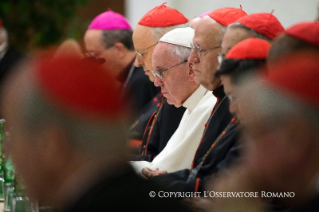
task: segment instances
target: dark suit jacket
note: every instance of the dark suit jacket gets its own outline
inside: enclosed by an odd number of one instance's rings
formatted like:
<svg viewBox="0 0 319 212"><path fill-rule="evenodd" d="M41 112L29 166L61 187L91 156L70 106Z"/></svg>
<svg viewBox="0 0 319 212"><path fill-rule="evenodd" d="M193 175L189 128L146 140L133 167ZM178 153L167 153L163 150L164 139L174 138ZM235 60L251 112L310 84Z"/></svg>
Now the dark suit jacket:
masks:
<svg viewBox="0 0 319 212"><path fill-rule="evenodd" d="M154 86L154 83L150 81L148 76L146 75L145 74L142 67L135 67L134 65L134 69L131 75L131 76L126 75L125 80L129 77L128 81L126 85L123 90L123 96L122 94L123 102L128 102L128 100L131 101L133 110L137 113L135 114L140 114L143 110L144 107L159 93L160 89L160 88Z"/></svg>
<svg viewBox="0 0 319 212"><path fill-rule="evenodd" d="M212 150L207 157L201 168L197 174L195 179L188 181L190 170L186 169L175 172L162 175L153 178L152 180L157 181L176 191L201 191L206 178L212 174L217 172L225 168L238 158L238 146L236 145L237 137L237 128L233 127L226 133ZM229 112L229 101L223 91L223 87L220 87L213 91L213 93L218 99L217 107L214 108L215 111L208 124L207 129L194 157L193 167L196 167L201 161L203 157L217 138L227 126L230 123L232 116Z"/></svg>
<svg viewBox="0 0 319 212"><path fill-rule="evenodd" d="M155 114L156 114L160 106L162 97L160 91L143 109L139 116L131 126L129 132L129 138L132 139L141 140L141 143L144 135L144 134L150 130L151 123Z"/></svg>
<svg viewBox="0 0 319 212"><path fill-rule="evenodd" d="M8 74L14 65L16 65L23 57L23 55L11 47L9 47L3 58L0 61L0 85L2 84L5 78Z"/></svg>
<svg viewBox="0 0 319 212"><path fill-rule="evenodd" d="M114 172L112 176L108 176L99 181L80 198L78 200L75 204L64 209L63 211L68 212L101 212L106 211L110 212L114 211L125 212L129 211L146 212L154 211L155 212L163 211L168 212L184 212L191 211L179 203L176 198L159 198L157 193L163 189L147 181L141 179L135 175L131 168L125 167L120 170L121 171ZM154 198L150 197L150 192L154 191L156 195Z"/></svg>
<svg viewBox="0 0 319 212"><path fill-rule="evenodd" d="M178 127L181 119L186 109L187 108L181 107L177 108L173 105L169 105L164 99L163 101L163 105L159 113L160 114L156 113L157 117L153 116L153 119L156 118L156 120L154 124L153 129L149 128L143 139L140 152L141 156L138 160L145 160L151 162L165 147L167 143Z"/></svg>

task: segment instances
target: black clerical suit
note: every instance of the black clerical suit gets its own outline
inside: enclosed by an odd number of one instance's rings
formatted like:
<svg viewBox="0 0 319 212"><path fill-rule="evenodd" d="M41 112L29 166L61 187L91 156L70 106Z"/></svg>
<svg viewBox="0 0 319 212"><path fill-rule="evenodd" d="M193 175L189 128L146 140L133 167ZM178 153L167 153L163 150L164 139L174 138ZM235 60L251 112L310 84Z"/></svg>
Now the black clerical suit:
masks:
<svg viewBox="0 0 319 212"><path fill-rule="evenodd" d="M156 87L153 82L150 81L148 76L144 72L142 67L136 67L132 62L121 74L117 79L123 83L122 99L125 104L131 101L133 110L138 114L142 112L144 107L160 92L160 88Z"/></svg>
<svg viewBox="0 0 319 212"><path fill-rule="evenodd" d="M160 107L155 115L151 118L154 119L150 121L150 126L147 130L143 138L142 143L140 150L140 155L139 160L143 160L151 162L165 147L167 143L175 132L178 127L181 120L186 109L187 108L181 107L177 108L173 105L169 105L166 100L166 98L163 98L161 107Z"/></svg>
<svg viewBox="0 0 319 212"><path fill-rule="evenodd" d="M136 140L140 140L140 142L139 146L141 145L144 134L146 134L150 129L151 124L154 117L161 105L162 99L161 93L159 92L143 109L139 116L135 121L130 127L129 132L129 138L132 139Z"/></svg>
<svg viewBox="0 0 319 212"><path fill-rule="evenodd" d="M4 55L2 59L0 59L0 85L1 85L3 81L10 71L23 57L23 55L22 54L11 47L9 47Z"/></svg>
<svg viewBox="0 0 319 212"><path fill-rule="evenodd" d="M169 187L171 189L177 191L201 191L204 180L206 177L225 168L238 158L237 134L237 128L233 125L221 138L210 152L196 175L193 179L188 179L191 172L191 170L187 169L154 177L152 180L158 181ZM223 85L212 92L219 99L206 126L203 137L195 154L192 167L196 168L204 156L219 136L231 122L232 116L229 112L229 101L223 90Z"/></svg>
<svg viewBox="0 0 319 212"><path fill-rule="evenodd" d="M176 198L160 198L161 193L157 192L164 190L148 181L143 180L136 175L130 167L122 167L122 168L107 174L102 179L97 182L89 189L73 204L62 208L62 211L67 212L101 212L105 211L109 212L116 211L123 212L132 211L147 212L151 211L158 212L162 211L169 212L186 212L190 211L189 209L179 203ZM155 197L151 197L151 196L154 192Z"/></svg>

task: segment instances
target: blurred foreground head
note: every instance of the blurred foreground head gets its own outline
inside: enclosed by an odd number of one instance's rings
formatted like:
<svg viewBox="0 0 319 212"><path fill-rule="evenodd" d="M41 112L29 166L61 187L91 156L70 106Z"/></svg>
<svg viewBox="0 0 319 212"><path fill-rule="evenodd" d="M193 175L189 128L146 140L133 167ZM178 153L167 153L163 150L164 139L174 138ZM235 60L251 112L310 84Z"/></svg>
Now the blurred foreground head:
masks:
<svg viewBox="0 0 319 212"><path fill-rule="evenodd" d="M3 90L2 109L10 131L10 139L7 143L7 149L12 158L17 171L22 176L30 197L60 205L64 197L58 192L67 179L75 173L82 177L88 174L93 177L106 168L112 167L125 161L126 149L126 132L124 108L121 103L113 81L106 70L91 60L83 60L71 55L60 55L53 58L47 55L22 63L8 80ZM124 156L120 160L118 154Z"/></svg>
<svg viewBox="0 0 319 212"><path fill-rule="evenodd" d="M319 22L317 21L312 22L302 22L294 25L290 27L278 36L274 41L269 53L268 57L268 61L269 65L281 57L296 51L304 50L308 50L315 51L319 52Z"/></svg>
<svg viewBox="0 0 319 212"><path fill-rule="evenodd" d="M238 99L238 103L241 107L242 116L245 118L244 126L249 139L247 147L246 161L251 171L255 174L261 190L275 192L295 192L295 198L280 198L280 200L292 205L309 200L317 194L316 185L318 179L319 165L319 139L318 135L319 123L319 86L318 82L319 76L318 66L319 56L318 52L305 51L294 53L282 58L272 65L267 74L261 77L253 83L246 83L243 88L238 92L242 95Z"/></svg>

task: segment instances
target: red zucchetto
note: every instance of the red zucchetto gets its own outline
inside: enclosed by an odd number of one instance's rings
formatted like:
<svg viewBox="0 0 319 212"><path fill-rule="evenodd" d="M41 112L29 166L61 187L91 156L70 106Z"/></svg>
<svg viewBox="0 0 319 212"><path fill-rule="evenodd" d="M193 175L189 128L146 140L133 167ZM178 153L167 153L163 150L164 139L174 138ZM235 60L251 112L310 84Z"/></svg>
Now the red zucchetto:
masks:
<svg viewBox="0 0 319 212"><path fill-rule="evenodd" d="M316 22L304 22L296 24L289 28L285 31L285 34L289 35L306 42L319 47L319 22L315 21Z"/></svg>
<svg viewBox="0 0 319 212"><path fill-rule="evenodd" d="M270 13L254 13L241 18L236 21L246 26L247 27L252 29L268 38L272 40L276 38L280 33L284 32L285 29L276 17Z"/></svg>
<svg viewBox="0 0 319 212"><path fill-rule="evenodd" d="M123 114L123 106L121 105L120 96L116 88L115 83L106 69L92 60L84 60L74 56L66 55L61 55L53 59L47 55L35 61L34 75L36 84L38 89L45 98L60 109L83 118L104 119L116 120L118 118Z"/></svg>
<svg viewBox="0 0 319 212"><path fill-rule="evenodd" d="M228 7L225 7L214 10L207 15L217 22L225 26L227 26L231 24L237 20L238 19L244 16L247 16L246 12L245 12L240 8Z"/></svg>
<svg viewBox="0 0 319 212"><path fill-rule="evenodd" d="M237 44L229 50L225 57L228 59L250 60L262 59L266 59L268 54L269 48L270 50L271 45L270 43L264 40L256 38L250 38L242 41Z"/></svg>
<svg viewBox="0 0 319 212"><path fill-rule="evenodd" d="M190 21L181 13L175 9L168 7L165 4L167 3L163 3L162 5L157 6L145 14L137 24L142 25L150 27L166 27L178 25L186 23Z"/></svg>
<svg viewBox="0 0 319 212"><path fill-rule="evenodd" d="M318 81L319 77L318 64L319 58L319 54L314 52L308 51L301 51L289 55L281 59L277 62L269 69L267 74L263 77L267 84L298 99L315 107L319 107L319 85Z"/></svg>

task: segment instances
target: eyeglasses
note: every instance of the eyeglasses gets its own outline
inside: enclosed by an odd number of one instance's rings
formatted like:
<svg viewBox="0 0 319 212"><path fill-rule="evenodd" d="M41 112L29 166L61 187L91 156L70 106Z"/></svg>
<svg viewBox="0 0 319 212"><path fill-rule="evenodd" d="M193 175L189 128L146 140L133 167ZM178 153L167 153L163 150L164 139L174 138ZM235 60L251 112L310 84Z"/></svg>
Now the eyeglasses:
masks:
<svg viewBox="0 0 319 212"><path fill-rule="evenodd" d="M220 65L222 64L222 62L225 58L225 54L219 53L218 52L218 57L217 58Z"/></svg>
<svg viewBox="0 0 319 212"><path fill-rule="evenodd" d="M158 44L158 42L156 42L156 43L148 47L140 52L139 53L136 49L135 51L138 56L142 59L143 59L143 54L152 47Z"/></svg>
<svg viewBox="0 0 319 212"><path fill-rule="evenodd" d="M193 49L196 53L198 57L201 57L201 53L206 51L215 49L220 48L222 47L220 46L214 47L205 49L201 49L198 45L194 45L191 43L190 42L191 49Z"/></svg>
<svg viewBox="0 0 319 212"><path fill-rule="evenodd" d="M158 77L162 80L163 78L162 73L170 69L180 65L187 62L189 60L185 60L175 65L165 69L157 70L153 70L152 72L155 77L157 76Z"/></svg>

